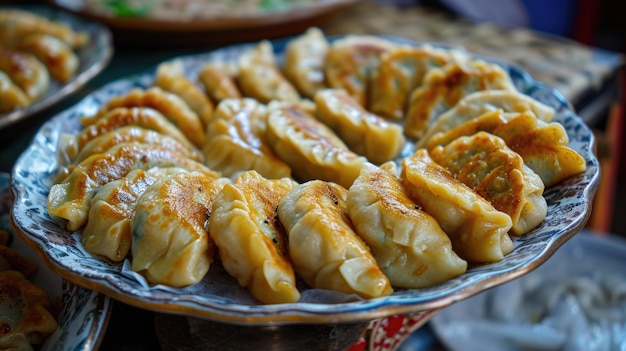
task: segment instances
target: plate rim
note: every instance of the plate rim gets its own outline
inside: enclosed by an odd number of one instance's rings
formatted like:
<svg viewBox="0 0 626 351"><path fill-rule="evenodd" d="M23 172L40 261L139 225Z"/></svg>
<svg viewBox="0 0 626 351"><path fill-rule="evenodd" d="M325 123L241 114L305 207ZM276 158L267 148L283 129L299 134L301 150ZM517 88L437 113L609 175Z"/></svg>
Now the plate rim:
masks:
<svg viewBox="0 0 626 351"><path fill-rule="evenodd" d="M506 273L481 279L479 284L474 283L468 286L464 283L452 290L447 290L445 295L431 298L427 301L417 303L409 298L395 296L340 304L351 308L338 314L330 307L337 305L328 304L324 310L306 308L307 303L289 304L278 305L284 308L290 306L288 310L278 311L275 305L242 305L247 311L220 308L214 302L210 309L194 307L195 302L177 298L172 301L167 302L154 299L150 301L140 300L138 296L128 296L122 292L103 284L78 277L58 266L57 273L76 283L99 291L121 301L138 307L161 312L168 312L238 324L254 325L304 323L329 323L350 322L376 319L396 314L403 314L441 308L474 295L479 292L519 277L533 270L548 259L568 240L584 227L591 214L591 202L599 185L599 166L595 153L596 141L590 129L580 117L574 113L568 101L557 91L533 79L524 71L510 64L509 68L520 71L521 79L529 80L540 88L549 90L568 113L570 118L574 118L577 127L583 128L589 140L588 145L585 138L587 169L580 177L585 176L590 177L580 196L588 200L582 206L582 214L576 217L568 231L560 230L557 236L553 235L545 248L533 260ZM205 56L232 47L242 47L251 43L233 45L204 53L182 56L178 58L189 58ZM89 96L57 115L50 123L57 119L61 120L63 116L78 108L89 99ZM114 81L101 87L96 91L103 91L131 78L140 79L141 74ZM12 187L16 198L20 198L20 192L24 191L17 183ZM275 44L286 43L290 38L270 41ZM151 67L142 74L148 74L155 69ZM20 157L17 164L27 154L28 149ZM44 133L47 126L43 126L38 134ZM358 307L366 303L366 310ZM417 42L405 39L408 42L418 44ZM587 174L593 167L594 173ZM14 167L14 172L20 171ZM33 239L35 245L39 246ZM37 248L43 251L42 247Z"/></svg>

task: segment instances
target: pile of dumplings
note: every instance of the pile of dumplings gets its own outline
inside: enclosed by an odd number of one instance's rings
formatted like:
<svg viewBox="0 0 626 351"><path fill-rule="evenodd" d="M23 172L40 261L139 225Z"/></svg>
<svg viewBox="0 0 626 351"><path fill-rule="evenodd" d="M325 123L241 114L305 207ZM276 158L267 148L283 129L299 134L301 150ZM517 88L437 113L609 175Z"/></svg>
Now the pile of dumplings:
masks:
<svg viewBox="0 0 626 351"><path fill-rule="evenodd" d="M331 290L368 299L392 294L395 289L417 289L432 286L463 274L469 265L500 261L515 248L512 237L525 235L542 222L548 209L543 194L544 188L585 170L585 159L568 147L569 139L562 125L550 121L555 110L517 91L508 73L498 65L473 58L462 51L404 45L375 36L353 35L329 41L320 30L313 28L287 42L283 57L276 57L270 41L251 44L235 61L208 61L191 75L180 60L165 61L157 67L152 85L111 98L93 115L82 117L80 131L63 136L59 145L61 170L47 197L49 214L66 220L67 231L80 231L85 250L114 264L129 259L133 269L151 283L183 288L201 281L213 264L219 263L262 304L299 302L302 287Z"/></svg>
<svg viewBox="0 0 626 351"><path fill-rule="evenodd" d="M75 75L81 63L76 51L88 43L88 34L75 31L66 24L48 19L30 11L14 9L0 9L0 114L28 107L43 98L49 90L53 81L62 84L68 83Z"/></svg>

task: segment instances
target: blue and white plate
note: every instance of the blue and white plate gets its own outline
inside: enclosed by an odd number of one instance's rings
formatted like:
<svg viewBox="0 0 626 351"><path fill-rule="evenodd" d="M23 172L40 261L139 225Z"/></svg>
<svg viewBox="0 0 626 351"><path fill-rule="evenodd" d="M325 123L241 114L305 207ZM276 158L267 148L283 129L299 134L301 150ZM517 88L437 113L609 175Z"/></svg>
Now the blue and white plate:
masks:
<svg viewBox="0 0 626 351"><path fill-rule="evenodd" d="M37 263L37 271L30 281L43 288L51 299L53 306L60 304L60 312L57 319L59 327L49 338L39 351L79 351L96 350L99 346L105 333L111 312L111 301L109 297L92 290L76 285L65 280L51 270L37 253L18 235L12 229L9 212L12 206L9 178L9 174L0 172L0 229L9 233L9 247L20 255Z"/></svg>
<svg viewBox="0 0 626 351"><path fill-rule="evenodd" d="M583 227L589 217L591 202L598 186L599 174L598 162L593 152L595 142L592 132L573 111L563 96L557 91L536 81L518 68L504 64L519 90L556 109L555 120L563 124L570 139L570 146L585 158L587 165L586 171L547 189L545 195L548 205L548 214L544 221L528 235L515 239L515 249L500 262L473 267L461 276L430 288L415 290L398 290L390 296L368 300L330 299L308 291L303 291L303 299L297 303L270 305L259 304L218 265L213 266L203 281L193 286L181 288L152 286L130 270L128 261L114 265L98 259L87 252L81 244L80 233L68 233L59 220L49 216L46 208L47 196L54 177L59 168L57 160L57 146L61 133L79 131L79 117L93 114L109 99L137 87L147 87L152 83L155 69L111 83L92 93L79 103L53 118L40 129L32 143L18 160L13 171L12 188L16 199L13 210L14 223L43 255L56 272L76 284L90 287L134 306L162 312L169 312L233 323L252 324L329 323L371 320L397 314L416 313L441 308L528 273L545 261L564 243ZM200 67L210 60L234 60L253 44L244 44L226 47L213 52L180 58L190 77L195 77ZM287 40L273 41L276 54L281 57Z"/></svg>

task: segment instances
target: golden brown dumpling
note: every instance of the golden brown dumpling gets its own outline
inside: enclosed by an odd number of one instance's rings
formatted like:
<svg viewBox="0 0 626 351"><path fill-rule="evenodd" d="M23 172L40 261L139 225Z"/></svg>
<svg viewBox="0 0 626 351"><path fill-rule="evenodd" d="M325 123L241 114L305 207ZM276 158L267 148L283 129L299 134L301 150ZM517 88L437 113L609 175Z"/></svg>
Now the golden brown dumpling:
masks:
<svg viewBox="0 0 626 351"><path fill-rule="evenodd" d="M31 282L17 270L0 271L0 324L2 328L0 334L0 349L5 350L33 350L33 345L40 345L56 330L58 325L51 312L52 304L50 299L41 287Z"/></svg>
<svg viewBox="0 0 626 351"><path fill-rule="evenodd" d="M388 122L382 118L369 112L344 90L338 89L324 89L318 91L315 96L316 110L316 117L337 133L352 151L364 156L372 162L379 164L393 159L399 155L405 143L402 126Z"/></svg>
<svg viewBox="0 0 626 351"><path fill-rule="evenodd" d="M440 68L432 68L425 77L423 84L412 92L409 99L407 115L404 129L407 136L417 139L421 138L432 123L443 113L454 106L465 96L475 91L492 90L506 90L515 91L516 89L511 79L506 71L498 65L479 60L472 60L468 62L456 60Z"/></svg>
<svg viewBox="0 0 626 351"><path fill-rule="evenodd" d="M166 91L158 87L152 87L145 90L140 88L136 88L123 95L114 97L105 104L94 117L86 117L81 120L83 126L88 126L92 124L112 110L119 107L147 107L159 111L161 114L174 123L177 128L197 147L202 147L205 140L205 130L199 116L188 106L184 100L177 95Z"/></svg>
<svg viewBox="0 0 626 351"><path fill-rule="evenodd" d="M228 98L241 98L242 95L236 83L235 78L237 74L237 70L236 65L225 62L213 61L205 64L200 70L198 74L198 79L204 88L206 95L216 104L222 100Z"/></svg>
<svg viewBox="0 0 626 351"><path fill-rule="evenodd" d="M160 146L194 160L199 161L203 160L202 154L191 145L186 145L174 138L164 134L137 126L130 125L117 128L100 135L89 141L71 161L74 163L78 163L92 155L103 152L119 144L133 142Z"/></svg>
<svg viewBox="0 0 626 351"><path fill-rule="evenodd" d="M500 111L489 112L444 133L437 133L432 136L428 147L432 148L438 145L445 145L459 137L472 135L480 131L488 132L501 138L505 141L506 145L521 156L527 166L537 173L546 187L553 185L575 174L582 172L586 169L586 160L575 151L567 147L569 140L567 133L563 126L557 122L546 123L536 118L531 111L520 113L504 113Z"/></svg>
<svg viewBox="0 0 626 351"><path fill-rule="evenodd" d="M126 126L134 126L158 132L158 133L172 137L191 150L195 147L180 130L169 120L158 111L151 108L137 107L125 108L127 107L117 107L105 113L93 123L80 130L77 134L74 148L81 151L87 144L101 135L116 131Z"/></svg>
<svg viewBox="0 0 626 351"><path fill-rule="evenodd" d="M0 48L0 71L4 72L24 93L32 103L40 99L47 92L50 85L50 74L44 65L33 55L24 52L20 52L16 50Z"/></svg>
<svg viewBox="0 0 626 351"><path fill-rule="evenodd" d="M42 16L29 11L16 9L2 9L0 12L0 42L9 45L13 45L25 36L36 33L50 35L58 38L69 44L73 48L78 48L86 45L90 37L87 33L76 31L64 23L47 19Z"/></svg>
<svg viewBox="0 0 626 351"><path fill-rule="evenodd" d="M451 241L434 218L427 213L410 198L397 175L367 162L363 167L361 173L349 190L347 197L347 209L358 233L370 247L377 262L394 287L407 288L423 288L437 284L457 276L465 272L467 268L467 262L460 258L452 249Z"/></svg>
<svg viewBox="0 0 626 351"><path fill-rule="evenodd" d="M346 202L347 190L340 185L319 180L313 180L299 185L282 199L278 207L278 212L281 223L285 226L288 236L289 253L299 276L312 288L333 290L348 294L356 294L364 298L373 298L389 295L394 291L388 279L378 266L368 247L356 233L347 212Z"/></svg>
<svg viewBox="0 0 626 351"><path fill-rule="evenodd" d="M435 218L441 227L448 235L452 243L453 250L462 258L468 261L481 263L499 261L515 247L508 233L512 226L512 221L509 215L497 210L486 200L456 178L444 168L433 161L425 149L419 149L411 156L402 160L401 179L411 198L429 214Z"/></svg>
<svg viewBox="0 0 626 351"><path fill-rule="evenodd" d="M204 126L208 125L211 119L214 107L212 102L202 90L193 82L186 77L184 67L181 60L174 60L159 64L157 68L153 84L164 90L179 96L200 118Z"/></svg>
<svg viewBox="0 0 626 351"><path fill-rule="evenodd" d="M484 132L479 132L470 136L462 136L443 146L434 147L430 152L433 161L443 166L458 179L491 203L498 210L508 214L512 221L511 233L515 235L522 235L527 233L538 225L545 218L547 211L547 204L543 196L544 185L539 176L524 164L522 157L510 149L501 138Z"/></svg>
<svg viewBox="0 0 626 351"><path fill-rule="evenodd" d="M202 164L166 149L153 145L133 143L125 143L116 146L106 152L94 155L84 160L74 167L68 175L60 179L60 183L52 185L48 197L48 211L50 215L59 217L67 220L66 228L70 231L76 230L83 226L87 220L91 198L100 187L109 182L124 177L133 169L146 169L158 166L166 167L171 166L176 166L184 168L190 171L197 171L205 174L210 177L216 178L220 175Z"/></svg>
<svg viewBox="0 0 626 351"><path fill-rule="evenodd" d="M78 70L80 63L79 58L70 46L65 42L53 36L44 34L32 34L25 37L15 46L18 50L30 53L37 57L45 66L48 70L52 78L61 83L67 83L73 78Z"/></svg>
<svg viewBox="0 0 626 351"><path fill-rule="evenodd" d="M384 117L399 120L404 119L407 108L409 95L413 90L421 85L426 74L430 69L443 66L451 61L449 53L426 45L421 47L403 46L398 46L382 54L378 65L373 69L370 81L371 86L370 93L369 110Z"/></svg>
<svg viewBox="0 0 626 351"><path fill-rule="evenodd" d="M519 92L510 90L484 90L471 93L465 96L453 107L438 117L433 124L429 126L425 134L416 144L416 148L425 147L432 136L438 133L444 133L486 113L501 110L504 112L523 112L530 111L539 119L547 122L551 120L555 112L553 108L538 101L531 97Z"/></svg>
<svg viewBox="0 0 626 351"><path fill-rule="evenodd" d="M105 184L96 192L91 201L87 223L82 232L81 240L86 250L92 254L114 262L120 262L126 257L131 247L132 235L130 222L135 212L135 207L139 198L149 186L159 180L184 171L182 168L172 167L162 168L156 167L148 170L139 169L132 171L122 178Z"/></svg>
<svg viewBox="0 0 626 351"><path fill-rule="evenodd" d="M213 200L217 194L228 181L224 178L217 179L198 172L181 172L156 182L148 187L138 200L131 222L132 234L132 269L144 275L148 283L179 287L188 286L199 282L207 273L215 257L215 247L207 231L208 218Z"/></svg>
<svg viewBox="0 0 626 351"><path fill-rule="evenodd" d="M242 99L225 99L220 102L214 114L214 118L207 130L207 141L203 149L206 164L212 169L220 171L224 175L230 177L239 172L254 169L263 176L269 178L280 178L291 176L291 168L275 155L267 143L266 136L267 125L266 120L266 107L255 100L250 98Z"/></svg>
<svg viewBox="0 0 626 351"><path fill-rule="evenodd" d="M319 179L337 183L345 187L349 187L358 175L362 166L366 159L349 150L340 138L328 127L313 116L314 111L302 104L273 103L268 106L268 141L275 154L288 164L291 168L295 178L302 182L315 179Z"/></svg>
<svg viewBox="0 0 626 351"><path fill-rule="evenodd" d="M326 87L324 68L325 61L329 46L328 42L320 29L314 27L309 29L302 35L290 41L287 45L285 50L283 70L285 75L304 97L313 98L317 91Z"/></svg>
<svg viewBox="0 0 626 351"><path fill-rule="evenodd" d="M374 36L364 35L350 35L332 42L327 53L324 73L329 87L344 89L352 96L364 107L369 105L368 98L368 84L372 70L378 65L380 58L383 53L392 49L394 44L386 40Z"/></svg>
<svg viewBox="0 0 626 351"><path fill-rule="evenodd" d="M268 41L261 41L247 52L240 57L239 62L237 80L239 86L244 96L253 98L262 103L268 103L273 100L292 102L298 101L300 97L295 87L284 76L278 67L271 43Z"/></svg>
<svg viewBox="0 0 626 351"><path fill-rule="evenodd" d="M261 302L269 304L297 302L301 297L296 285L296 277L287 250L287 239L285 231L278 219L276 209L283 196L296 186L296 182L288 178L268 180L255 171L247 171L238 176L232 184L224 186L213 203L209 227L209 232L217 247L223 266L229 274L235 277L241 286L247 287L255 298Z"/></svg>
<svg viewBox="0 0 626 351"><path fill-rule="evenodd" d="M30 100L21 88L16 85L11 79L8 75L1 71L0 72L0 113L10 112L11 111L28 106L30 104Z"/></svg>

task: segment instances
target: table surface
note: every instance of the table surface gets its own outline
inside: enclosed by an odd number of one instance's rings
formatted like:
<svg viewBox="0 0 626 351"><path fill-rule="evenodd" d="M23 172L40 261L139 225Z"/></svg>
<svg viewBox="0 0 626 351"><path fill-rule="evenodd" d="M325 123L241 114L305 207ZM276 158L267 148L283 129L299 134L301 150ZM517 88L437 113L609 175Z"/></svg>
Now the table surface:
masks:
<svg viewBox="0 0 626 351"><path fill-rule="evenodd" d="M593 106L603 95L613 99L617 93L614 86L618 71L623 66L624 58L618 54L580 45L568 40L519 29L515 30L499 28L486 24L475 24L457 19L420 7L405 9L365 2L354 6L337 15L321 26L326 34L376 34L400 36L423 42L434 42L452 45L462 45L472 52L504 60L519 66L541 81L561 91L588 124L597 123L598 114L604 106ZM162 49L116 45L114 56L106 69L82 89L51 108L8 127L0 131L0 171L10 172L17 158L30 143L41 124L60 112L75 104L90 93L107 83L153 67L164 60L183 55L205 52L216 47L208 45L191 47ZM105 350L150 350L159 349L154 327L154 313L115 302L108 329L100 349ZM432 349L440 348L427 329L418 336Z"/></svg>

